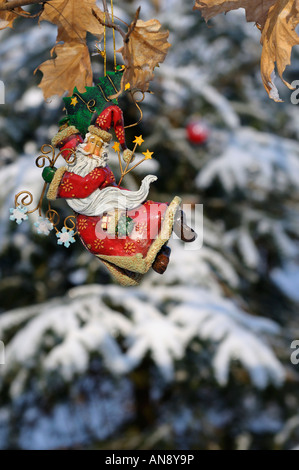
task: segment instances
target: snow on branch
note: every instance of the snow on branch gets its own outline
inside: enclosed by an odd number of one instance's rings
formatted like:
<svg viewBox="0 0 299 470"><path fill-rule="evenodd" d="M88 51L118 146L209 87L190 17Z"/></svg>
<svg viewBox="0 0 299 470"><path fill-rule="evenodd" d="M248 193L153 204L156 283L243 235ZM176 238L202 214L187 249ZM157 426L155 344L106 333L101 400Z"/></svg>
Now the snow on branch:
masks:
<svg viewBox="0 0 299 470"><path fill-rule="evenodd" d="M173 380L177 360L181 360L193 340L210 341L215 351L215 356L210 358L215 377L221 385L226 385L231 361L238 359L248 371L254 385L260 389L271 383L279 385L284 381L284 369L266 342L265 335L278 335L281 329L275 322L262 318L254 317L244 312L231 301L197 287L149 287L137 289L126 289L116 286L83 286L72 290L67 297L42 304L30 312L30 308L9 312L0 317L0 336L5 340L8 330L13 337L7 342L6 349L7 364L1 371L0 383L9 379L11 394L21 393L28 374L33 370L42 370L45 377L50 373L57 373L64 382L70 382L87 371L91 355L95 354L101 358L104 368L114 375L121 376L129 372L139 365L147 353L166 381ZM17 373L22 369L22 377ZM120 344L118 338L123 338Z"/></svg>

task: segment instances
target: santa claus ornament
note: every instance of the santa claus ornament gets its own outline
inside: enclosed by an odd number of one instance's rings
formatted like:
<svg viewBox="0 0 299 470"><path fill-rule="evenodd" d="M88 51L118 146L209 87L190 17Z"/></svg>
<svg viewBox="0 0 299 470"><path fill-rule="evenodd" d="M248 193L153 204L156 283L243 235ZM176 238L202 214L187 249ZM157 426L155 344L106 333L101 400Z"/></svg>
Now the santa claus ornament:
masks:
<svg viewBox="0 0 299 470"><path fill-rule="evenodd" d="M133 71L135 66L131 59L129 65L118 67L112 72L106 72L106 50L104 56L104 75L93 87L88 86L83 93L74 88L72 96L64 98L64 107L66 114L59 124L59 131L53 138L51 144L44 145L35 163L39 168L43 168L42 175L44 182L43 190L36 207L30 210L33 199L30 191L23 191L15 196L15 208L11 209L10 220L15 220L18 224L27 219L29 214L38 211L38 219L35 225L38 233L47 235L55 230L58 244L68 248L78 237L86 249L106 266L116 281L125 286L133 286L139 284L142 278L151 268L163 275L169 262L170 249L167 245L173 231L185 242L192 242L196 236L195 232L186 225L183 212L180 207L181 199L177 196L168 203L152 202L148 197L150 186L157 178L153 175L148 175L142 180L139 191L132 191L122 186L124 177L145 160L152 158L153 153L148 148L143 154L144 158L134 165L134 153L144 141L141 135L136 137L128 149L126 141L123 113L118 104L117 97L127 90L144 92L150 78L145 74L139 79ZM59 215L51 204L58 198L64 198L72 212L65 220L61 229ZM118 183L108 164L110 158L117 158L120 166L120 177ZM112 18L105 7L105 26L110 24ZM48 211L42 213L43 198L47 199ZM114 133L115 139L114 145L110 146ZM138 28L138 22L136 18L134 27Z"/></svg>

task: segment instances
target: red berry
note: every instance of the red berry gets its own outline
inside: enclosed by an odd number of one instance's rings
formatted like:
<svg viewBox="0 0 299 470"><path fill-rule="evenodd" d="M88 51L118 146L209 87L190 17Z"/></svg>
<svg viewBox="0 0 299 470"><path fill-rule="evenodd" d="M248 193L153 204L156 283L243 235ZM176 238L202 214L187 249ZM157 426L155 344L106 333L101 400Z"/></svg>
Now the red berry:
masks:
<svg viewBox="0 0 299 470"><path fill-rule="evenodd" d="M190 142L194 144L202 144L206 142L209 136L209 130L207 126L204 122L200 120L195 120L197 121L192 121L188 123L186 127L187 137Z"/></svg>

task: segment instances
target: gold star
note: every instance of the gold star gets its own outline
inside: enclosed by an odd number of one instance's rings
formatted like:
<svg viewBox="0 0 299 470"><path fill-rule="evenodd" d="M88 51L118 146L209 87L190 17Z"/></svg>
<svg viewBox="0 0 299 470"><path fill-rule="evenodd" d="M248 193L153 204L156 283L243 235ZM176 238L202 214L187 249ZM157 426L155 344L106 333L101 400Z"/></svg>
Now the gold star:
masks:
<svg viewBox="0 0 299 470"><path fill-rule="evenodd" d="M71 103L70 104L74 106L76 106L76 105L78 102L77 97L73 97L71 100Z"/></svg>
<svg viewBox="0 0 299 470"><path fill-rule="evenodd" d="M145 160L150 159L151 159L154 152L150 152L147 148L147 151L146 152L142 152L142 153L145 157Z"/></svg>
<svg viewBox="0 0 299 470"><path fill-rule="evenodd" d="M112 145L112 149L116 152L119 152L120 150L120 146L119 142L115 142L113 146Z"/></svg>
<svg viewBox="0 0 299 470"><path fill-rule="evenodd" d="M130 87L130 83L127 83L125 86L125 90L126 90L130 89L131 85Z"/></svg>
<svg viewBox="0 0 299 470"><path fill-rule="evenodd" d="M135 136L135 140L132 142L137 144L140 145L144 142L144 141L142 137L142 135L138 136L140 137Z"/></svg>

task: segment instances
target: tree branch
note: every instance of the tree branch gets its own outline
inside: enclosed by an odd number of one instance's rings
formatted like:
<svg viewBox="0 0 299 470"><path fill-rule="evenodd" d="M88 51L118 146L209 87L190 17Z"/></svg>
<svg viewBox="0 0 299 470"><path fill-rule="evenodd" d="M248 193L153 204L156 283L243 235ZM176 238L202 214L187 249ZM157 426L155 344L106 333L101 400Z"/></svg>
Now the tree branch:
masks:
<svg viewBox="0 0 299 470"><path fill-rule="evenodd" d="M107 24L110 20L109 13L107 5L107 1L106 0L102 0L104 11L106 18Z"/></svg>
<svg viewBox="0 0 299 470"><path fill-rule="evenodd" d="M124 42L128 44L129 38L131 34L134 30L140 13L141 7L139 6L136 12L134 20L129 27L127 34L125 35Z"/></svg>
<svg viewBox="0 0 299 470"><path fill-rule="evenodd" d="M12 10L15 8L24 6L28 5L39 4L43 4L48 2L52 0L13 0L11 1L10 1L0 5L0 11L11 10Z"/></svg>
<svg viewBox="0 0 299 470"><path fill-rule="evenodd" d="M134 20L129 27L128 31L125 34L118 24L112 23L110 15L108 9L106 0L102 0L103 2L103 6L105 17L105 21L104 21L100 18L95 10L92 10L92 12L95 17L100 23L103 26L107 26L107 27L115 29L116 31L120 33L124 41L124 43L128 43L130 35L134 31L139 15L141 9L140 5L138 8L136 12Z"/></svg>
<svg viewBox="0 0 299 470"><path fill-rule="evenodd" d="M126 35L119 25L117 25L111 22L110 17L108 16L105 22L99 17L96 11L92 9L92 13L102 26L104 26L115 29L116 31L120 33L123 38L125 39ZM106 11L105 12L106 14Z"/></svg>

